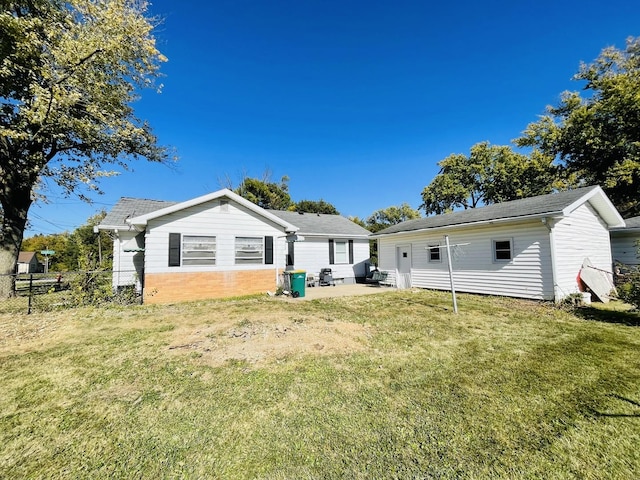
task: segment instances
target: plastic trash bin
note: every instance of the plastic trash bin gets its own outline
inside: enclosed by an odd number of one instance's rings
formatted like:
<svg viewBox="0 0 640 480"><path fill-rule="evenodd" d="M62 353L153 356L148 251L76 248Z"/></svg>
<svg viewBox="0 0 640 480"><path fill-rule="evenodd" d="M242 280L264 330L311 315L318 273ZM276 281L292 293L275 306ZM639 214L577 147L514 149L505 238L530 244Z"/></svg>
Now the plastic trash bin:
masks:
<svg viewBox="0 0 640 480"><path fill-rule="evenodd" d="M290 277L290 281L292 296L296 298L299 297L305 297L306 275L306 271L300 270L289 272Z"/></svg>

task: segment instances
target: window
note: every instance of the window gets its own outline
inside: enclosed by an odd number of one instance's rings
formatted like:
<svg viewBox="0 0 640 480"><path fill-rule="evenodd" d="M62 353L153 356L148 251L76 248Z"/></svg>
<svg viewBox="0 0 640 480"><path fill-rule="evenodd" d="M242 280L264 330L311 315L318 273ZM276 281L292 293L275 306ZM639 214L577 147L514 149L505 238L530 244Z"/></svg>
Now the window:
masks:
<svg viewBox="0 0 640 480"><path fill-rule="evenodd" d="M344 264L348 263L347 248L347 241L335 241L334 246L334 260L335 264Z"/></svg>
<svg viewBox="0 0 640 480"><path fill-rule="evenodd" d="M236 237L235 242L235 264L263 264L263 254L264 250L263 239L262 237Z"/></svg>
<svg viewBox="0 0 640 480"><path fill-rule="evenodd" d="M194 236L184 235L182 241L182 266L201 265L216 265L216 236Z"/></svg>
<svg viewBox="0 0 640 480"><path fill-rule="evenodd" d="M434 246L429 246L429 262L440 262L441 260L441 254L440 247L436 245L432 245Z"/></svg>
<svg viewBox="0 0 640 480"><path fill-rule="evenodd" d="M339 240L329 239L329 264L354 264L354 249L353 240Z"/></svg>
<svg viewBox="0 0 640 480"><path fill-rule="evenodd" d="M503 240L493 240L493 245L494 261L499 262L509 262L512 258L512 239L505 239Z"/></svg>

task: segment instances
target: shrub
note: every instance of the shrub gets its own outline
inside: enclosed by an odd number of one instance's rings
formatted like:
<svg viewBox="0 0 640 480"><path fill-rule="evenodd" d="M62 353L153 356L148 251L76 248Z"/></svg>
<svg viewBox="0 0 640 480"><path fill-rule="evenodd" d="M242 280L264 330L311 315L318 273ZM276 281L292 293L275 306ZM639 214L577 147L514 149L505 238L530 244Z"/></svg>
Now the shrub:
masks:
<svg viewBox="0 0 640 480"><path fill-rule="evenodd" d="M621 300L633 306L638 310L640 307L640 273L637 272L626 274L623 281L617 285L618 296Z"/></svg>

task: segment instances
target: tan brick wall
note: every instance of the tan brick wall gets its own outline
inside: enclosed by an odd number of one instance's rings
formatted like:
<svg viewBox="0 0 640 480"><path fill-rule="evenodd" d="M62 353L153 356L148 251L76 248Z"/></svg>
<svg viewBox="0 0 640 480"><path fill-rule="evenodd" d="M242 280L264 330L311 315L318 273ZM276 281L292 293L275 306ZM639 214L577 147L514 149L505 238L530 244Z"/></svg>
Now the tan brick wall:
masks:
<svg viewBox="0 0 640 480"><path fill-rule="evenodd" d="M145 275L145 284L144 303L166 303L228 297L264 293L268 291L276 291L275 270L251 270L249 271L200 272L185 273L181 272L170 273L150 274Z"/></svg>

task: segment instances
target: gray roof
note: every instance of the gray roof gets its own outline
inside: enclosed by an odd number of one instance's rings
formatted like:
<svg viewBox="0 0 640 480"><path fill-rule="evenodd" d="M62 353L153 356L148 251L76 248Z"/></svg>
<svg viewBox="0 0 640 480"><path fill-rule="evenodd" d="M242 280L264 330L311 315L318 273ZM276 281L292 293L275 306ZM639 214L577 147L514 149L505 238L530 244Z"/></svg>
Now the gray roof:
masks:
<svg viewBox="0 0 640 480"><path fill-rule="evenodd" d="M492 205L407 221L387 228L375 234L380 235L411 231L441 227L445 227L497 220L514 219L523 217L551 215L560 213L564 209L599 187L591 186L552 194L536 196Z"/></svg>
<svg viewBox="0 0 640 480"><path fill-rule="evenodd" d="M298 233L302 235L310 235L314 234L325 235L352 237L360 236L364 237L370 235L369 231L345 217L340 215L308 213L301 213L288 211L266 210L270 213L299 228Z"/></svg>
<svg viewBox="0 0 640 480"><path fill-rule="evenodd" d="M633 217L625 219L625 227L613 229L614 230L618 231L629 230L640 230L640 216L635 216L637 217Z"/></svg>
<svg viewBox="0 0 640 480"><path fill-rule="evenodd" d="M365 237L369 235L369 231L351 221L345 217L338 215L305 213L301 214L295 212L271 210L266 211L299 228L298 233L309 235L313 234L352 237L360 236ZM177 202L172 202L122 197L100 223L100 228L115 227L126 229L130 226L125 219L141 216L177 204Z"/></svg>
<svg viewBox="0 0 640 480"><path fill-rule="evenodd" d="M175 204L176 202L163 201L122 197L107 214L104 219L100 222L100 227L118 227L127 228L130 226L126 221L127 218L131 218L149 213Z"/></svg>

